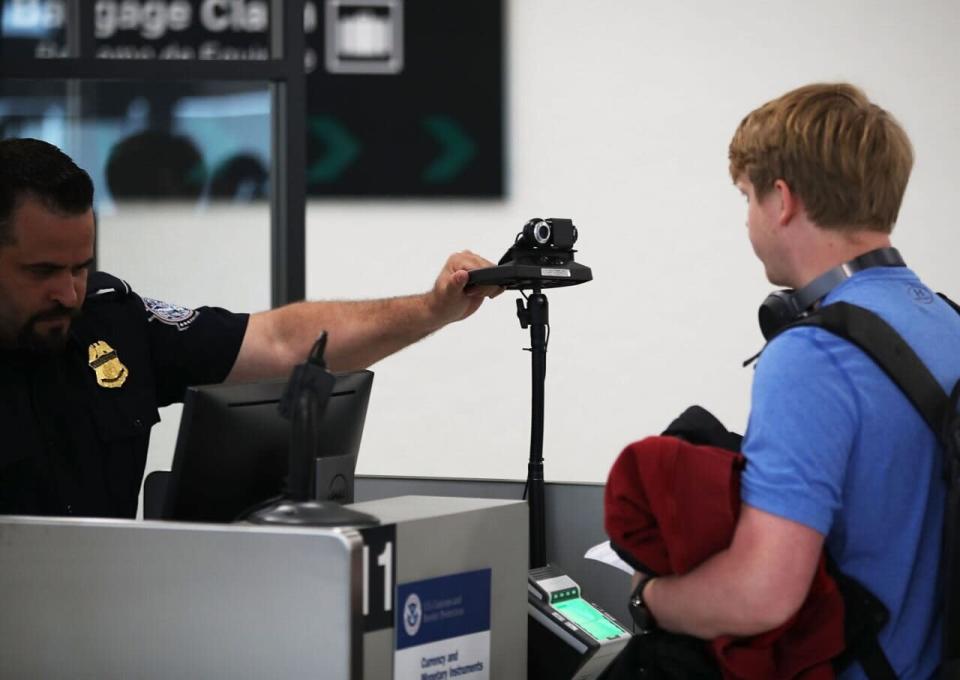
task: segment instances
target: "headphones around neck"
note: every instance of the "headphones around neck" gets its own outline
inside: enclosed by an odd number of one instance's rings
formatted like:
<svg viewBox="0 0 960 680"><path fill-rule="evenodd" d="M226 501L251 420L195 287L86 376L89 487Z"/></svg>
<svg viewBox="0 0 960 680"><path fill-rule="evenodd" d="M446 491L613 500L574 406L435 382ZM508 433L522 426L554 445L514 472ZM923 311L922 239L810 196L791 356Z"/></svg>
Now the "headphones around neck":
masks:
<svg viewBox="0 0 960 680"><path fill-rule="evenodd" d="M758 317L761 330L765 339L769 340L787 325L807 314L815 304L824 298L830 291L857 272L874 267L907 266L896 248L888 247L871 251L824 273L799 290L782 290L771 293L760 306Z"/></svg>

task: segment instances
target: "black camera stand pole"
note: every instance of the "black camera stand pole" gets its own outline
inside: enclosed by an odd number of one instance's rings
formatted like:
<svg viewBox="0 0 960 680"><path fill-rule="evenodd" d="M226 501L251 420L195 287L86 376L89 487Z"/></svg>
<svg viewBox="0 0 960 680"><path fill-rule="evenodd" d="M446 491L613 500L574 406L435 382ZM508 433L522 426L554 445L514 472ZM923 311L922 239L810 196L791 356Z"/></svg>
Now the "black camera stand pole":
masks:
<svg viewBox="0 0 960 680"><path fill-rule="evenodd" d="M536 569L546 566L545 492L543 452L544 416L544 385L545 381L548 319L548 301L541 291L546 288L575 285L592 280L591 268L575 262L573 245L577 242L577 230L571 219L562 218L534 219L528 221L496 267L474 270L469 273L468 285L492 285L520 291L532 290L530 295L516 301L518 317L522 328L530 327L532 362L532 409L530 454L525 495L529 504L530 568Z"/></svg>
<svg viewBox="0 0 960 680"><path fill-rule="evenodd" d="M527 298L526 306L521 298L517 300L517 314L522 328L530 327L532 370L532 406L530 456L528 464L527 490L528 494L530 546L529 560L531 569L546 566L545 505L545 489L543 455L544 417L546 358L546 328L549 322L548 299L536 288Z"/></svg>

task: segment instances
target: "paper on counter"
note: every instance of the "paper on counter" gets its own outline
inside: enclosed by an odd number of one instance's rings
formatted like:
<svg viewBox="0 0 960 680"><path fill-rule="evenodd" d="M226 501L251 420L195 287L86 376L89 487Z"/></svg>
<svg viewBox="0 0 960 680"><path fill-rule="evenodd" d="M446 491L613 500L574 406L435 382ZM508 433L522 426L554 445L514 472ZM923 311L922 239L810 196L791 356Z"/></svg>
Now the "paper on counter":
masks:
<svg viewBox="0 0 960 680"><path fill-rule="evenodd" d="M619 556L612 548L609 541L606 541L590 548L584 555L585 558L595 560L614 567L632 575L635 569L619 557Z"/></svg>

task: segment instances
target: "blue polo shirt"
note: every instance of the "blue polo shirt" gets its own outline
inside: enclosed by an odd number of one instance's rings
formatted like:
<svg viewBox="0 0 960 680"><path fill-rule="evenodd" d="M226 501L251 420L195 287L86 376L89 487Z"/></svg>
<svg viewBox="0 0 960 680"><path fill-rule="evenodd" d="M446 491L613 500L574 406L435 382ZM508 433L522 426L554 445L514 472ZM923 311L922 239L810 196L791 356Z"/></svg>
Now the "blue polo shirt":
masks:
<svg viewBox="0 0 960 680"><path fill-rule="evenodd" d="M760 510L804 524L825 535L827 548L841 570L862 582L889 608L890 619L879 640L899 678L924 680L934 675L941 653L938 577L945 488L941 475L941 453L933 433L901 391L871 359L855 346L820 328L799 327L777 336L765 349L756 366L750 416L742 450L749 461L742 478L742 501ZM843 301L872 310L899 332L948 392L960 375L960 316L905 267L864 269L834 289L823 303ZM857 663L842 678L866 678Z"/></svg>

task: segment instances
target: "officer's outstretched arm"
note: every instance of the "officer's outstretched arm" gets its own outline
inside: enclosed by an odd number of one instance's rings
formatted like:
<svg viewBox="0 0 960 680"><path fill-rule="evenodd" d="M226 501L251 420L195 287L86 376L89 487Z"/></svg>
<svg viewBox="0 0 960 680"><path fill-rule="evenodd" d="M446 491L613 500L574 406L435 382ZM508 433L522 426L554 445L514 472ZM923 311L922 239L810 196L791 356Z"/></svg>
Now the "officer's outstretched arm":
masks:
<svg viewBox="0 0 960 680"><path fill-rule="evenodd" d="M493 266L490 262L468 250L449 256L431 291L419 295L364 301L328 301L295 303L251 316L238 356L226 381L238 381L287 376L294 365L303 361L321 331L328 331L326 358L330 370L340 371L364 368L441 328L451 322L466 318L475 312L486 297L494 297L502 291L497 287L480 287L465 289L469 270Z"/></svg>

